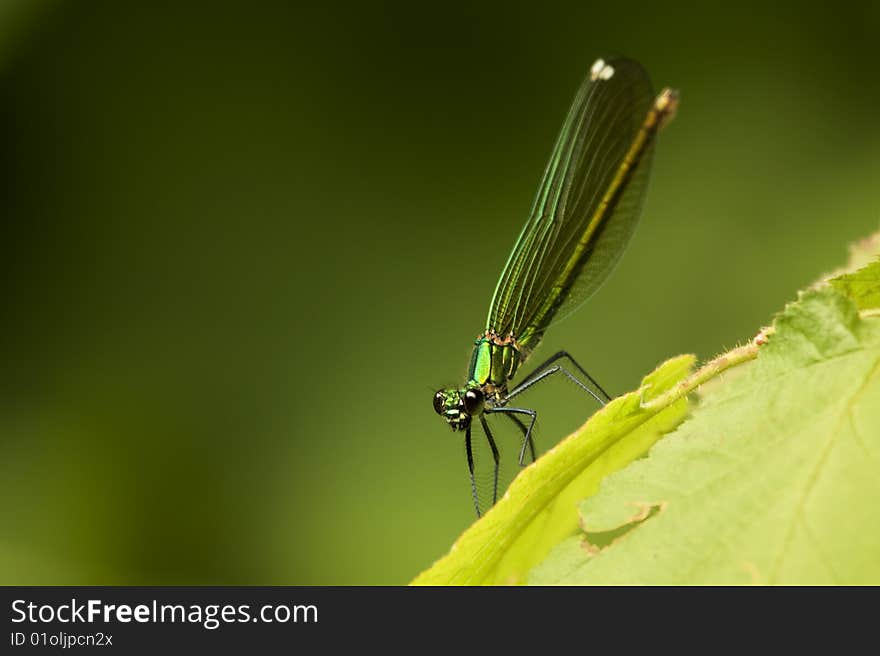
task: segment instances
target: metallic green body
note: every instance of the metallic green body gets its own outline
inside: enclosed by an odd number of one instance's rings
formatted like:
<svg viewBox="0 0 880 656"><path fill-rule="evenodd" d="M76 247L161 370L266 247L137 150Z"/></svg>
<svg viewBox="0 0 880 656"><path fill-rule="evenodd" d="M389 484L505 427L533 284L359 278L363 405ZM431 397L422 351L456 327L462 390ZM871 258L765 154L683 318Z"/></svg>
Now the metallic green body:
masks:
<svg viewBox="0 0 880 656"><path fill-rule="evenodd" d="M494 333L488 332L476 339L468 371L468 387L478 387L484 391L489 398L496 398L507 389L507 384L513 377L522 361L520 353L512 339L500 339Z"/></svg>

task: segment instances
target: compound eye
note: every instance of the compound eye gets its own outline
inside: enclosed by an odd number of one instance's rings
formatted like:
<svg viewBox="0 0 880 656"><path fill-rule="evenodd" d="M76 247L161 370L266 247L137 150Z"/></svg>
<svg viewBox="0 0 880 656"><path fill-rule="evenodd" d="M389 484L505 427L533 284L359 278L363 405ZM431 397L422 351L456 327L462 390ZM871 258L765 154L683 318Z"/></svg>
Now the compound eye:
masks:
<svg viewBox="0 0 880 656"><path fill-rule="evenodd" d="M464 394L464 403L466 411L470 415L474 415L478 414L482 411L484 402L484 396L481 390L471 389Z"/></svg>
<svg viewBox="0 0 880 656"><path fill-rule="evenodd" d="M443 390L438 390L435 394L433 398L433 406L436 413L442 415L444 410L445 399L445 395Z"/></svg>

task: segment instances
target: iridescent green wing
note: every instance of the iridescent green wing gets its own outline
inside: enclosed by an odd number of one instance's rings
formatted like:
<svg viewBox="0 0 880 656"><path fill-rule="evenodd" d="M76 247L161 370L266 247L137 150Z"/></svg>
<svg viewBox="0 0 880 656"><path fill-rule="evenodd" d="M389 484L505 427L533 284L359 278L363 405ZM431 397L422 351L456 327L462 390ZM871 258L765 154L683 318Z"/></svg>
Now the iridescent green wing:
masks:
<svg viewBox="0 0 880 656"><path fill-rule="evenodd" d="M619 260L636 227L647 183L654 131L646 132L643 127L655 100L648 75L638 62L623 58L597 60L577 94L561 130L529 216L496 286L486 326L503 336L512 334L526 350L535 346L546 328L572 311L601 286ZM644 141L623 180L620 174L636 142Z"/></svg>

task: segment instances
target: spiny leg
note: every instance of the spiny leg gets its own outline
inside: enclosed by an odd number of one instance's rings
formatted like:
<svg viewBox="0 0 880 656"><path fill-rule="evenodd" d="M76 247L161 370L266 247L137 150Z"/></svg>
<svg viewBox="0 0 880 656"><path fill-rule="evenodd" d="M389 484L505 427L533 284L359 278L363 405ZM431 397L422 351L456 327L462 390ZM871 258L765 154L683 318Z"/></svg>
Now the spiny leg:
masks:
<svg viewBox="0 0 880 656"><path fill-rule="evenodd" d="M524 408L496 407L486 411L488 413L498 413L525 414L530 416L531 420L526 432L520 452L518 462L520 466L524 466L524 461L526 445L529 445L534 453L531 437L531 433L536 421L537 411Z"/></svg>
<svg viewBox="0 0 880 656"><path fill-rule="evenodd" d="M485 418L485 414L481 414L479 418L492 452L494 461L493 505L497 502L498 480L499 476L500 460L499 453L493 437Z"/></svg>
<svg viewBox="0 0 880 656"><path fill-rule="evenodd" d="M524 423L514 414L510 413L504 413L505 416L515 423L523 434L524 442L525 444L525 439L528 435L528 429ZM528 443L532 462L535 462L536 458L536 453L533 439L529 439Z"/></svg>
<svg viewBox="0 0 880 656"><path fill-rule="evenodd" d="M606 401L566 369L560 365L556 364L534 375L518 385L505 396L503 400L504 403L525 391L537 383L553 374L559 372L563 373L566 377L591 396L601 405L604 406Z"/></svg>
<svg viewBox="0 0 880 656"><path fill-rule="evenodd" d="M558 365L551 373L561 370L580 387L586 391L602 405L610 401L610 397L601 386L568 352L563 350L558 352L536 367L507 395L506 399L509 399L523 391L539 380L546 377L545 371L551 364L560 359L567 358L584 377L595 387L599 395L565 369Z"/></svg>
<svg viewBox="0 0 880 656"><path fill-rule="evenodd" d="M474 471L474 464L471 440L471 428L469 425L466 430L465 441L467 460L470 478L473 500L478 518L481 514L479 504Z"/></svg>

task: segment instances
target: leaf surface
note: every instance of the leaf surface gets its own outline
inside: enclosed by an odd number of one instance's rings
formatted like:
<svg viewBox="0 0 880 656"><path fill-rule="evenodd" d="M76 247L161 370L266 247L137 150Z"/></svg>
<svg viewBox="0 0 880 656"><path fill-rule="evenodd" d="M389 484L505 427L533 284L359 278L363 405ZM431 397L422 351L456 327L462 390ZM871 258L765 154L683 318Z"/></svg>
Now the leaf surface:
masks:
<svg viewBox="0 0 880 656"><path fill-rule="evenodd" d="M688 355L670 359L644 379L640 389L618 397L592 416L582 427L521 472L498 503L462 534L449 553L415 579L412 584L434 585L455 584L510 584L522 582L525 574L561 540L577 532L577 502L596 491L599 483L609 472L618 470L645 453L656 440L679 424L686 416L688 400L684 397L670 400L669 404L648 408L642 408L642 401L668 391L685 378L695 359Z"/></svg>
<svg viewBox="0 0 880 656"><path fill-rule="evenodd" d="M774 333L756 359L712 385L689 420L653 447L649 456L606 478L600 491L580 504L582 533L561 542L529 576L531 584L693 584L804 583L827 584L880 583L880 317L860 317L854 301L867 296L862 270L850 279L861 282L844 288L853 298L830 287L805 292L776 318Z"/></svg>

